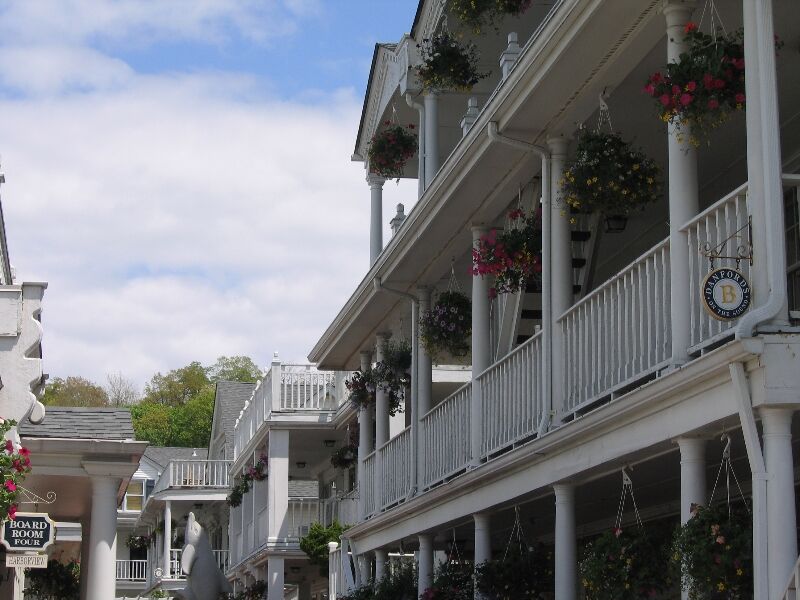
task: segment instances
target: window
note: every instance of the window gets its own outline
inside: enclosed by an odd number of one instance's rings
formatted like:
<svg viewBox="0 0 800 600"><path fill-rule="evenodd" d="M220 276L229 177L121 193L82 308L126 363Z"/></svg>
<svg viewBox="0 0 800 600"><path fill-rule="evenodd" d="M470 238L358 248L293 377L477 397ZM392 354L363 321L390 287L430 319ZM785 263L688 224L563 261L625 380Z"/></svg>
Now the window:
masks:
<svg viewBox="0 0 800 600"><path fill-rule="evenodd" d="M800 195L797 188L789 188L784 194L785 223L786 231L786 256L788 275L788 292L789 310L794 311L800 310Z"/></svg>
<svg viewBox="0 0 800 600"><path fill-rule="evenodd" d="M143 480L131 480L126 491L123 510L128 511L141 511L143 506L144 496L144 488L145 484Z"/></svg>

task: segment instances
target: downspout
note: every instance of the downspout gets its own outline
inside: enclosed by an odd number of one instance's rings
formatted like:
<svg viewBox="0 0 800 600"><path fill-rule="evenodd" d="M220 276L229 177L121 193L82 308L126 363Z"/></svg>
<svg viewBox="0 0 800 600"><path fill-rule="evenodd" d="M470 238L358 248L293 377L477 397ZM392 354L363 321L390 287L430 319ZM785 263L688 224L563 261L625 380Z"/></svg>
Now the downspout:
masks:
<svg viewBox="0 0 800 600"><path fill-rule="evenodd" d="M551 413L554 409L552 395L552 353L553 327L551 295L551 211L550 154L546 148L502 135L499 131L497 122L490 121L487 128L489 140L500 143L519 149L524 152L532 152L538 154L541 159L542 197L542 261L543 265L542 278L542 298L543 346L542 367L545 375L542 388L543 396L548 404L547 411Z"/></svg>
<svg viewBox="0 0 800 600"><path fill-rule="evenodd" d="M767 482L768 476L754 416L747 380L743 364L738 361L729 365L735 395L737 402L743 435L752 475L753 533L754 587L754 598L768 598L768 570L767 515Z"/></svg>
<svg viewBox="0 0 800 600"><path fill-rule="evenodd" d="M407 497L416 496L418 484L418 465L417 454L419 434L418 394L418 352L419 302L417 297L412 294L384 286L377 276L373 281L374 291L384 291L410 300L412 312L411 333L412 340L411 357L411 402L412 452L413 457L411 476L411 488Z"/></svg>
<svg viewBox="0 0 800 600"><path fill-rule="evenodd" d="M424 194L425 188L425 110L424 105L415 101L410 93L406 93L405 96L406 103L412 108L417 110L419 115L418 134L418 200Z"/></svg>

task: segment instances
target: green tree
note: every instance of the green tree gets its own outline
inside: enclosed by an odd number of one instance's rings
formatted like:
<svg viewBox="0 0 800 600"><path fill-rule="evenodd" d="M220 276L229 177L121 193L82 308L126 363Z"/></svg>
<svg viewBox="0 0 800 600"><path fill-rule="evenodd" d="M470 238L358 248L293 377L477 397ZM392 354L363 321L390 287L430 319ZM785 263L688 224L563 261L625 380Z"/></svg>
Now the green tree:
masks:
<svg viewBox="0 0 800 600"><path fill-rule="evenodd" d="M171 406L180 406L195 396L210 383L207 373L207 369L202 366L200 362L194 361L187 366L169 371L165 376L159 372L155 374L149 383L145 385L143 401L156 403Z"/></svg>
<svg viewBox="0 0 800 600"><path fill-rule="evenodd" d="M135 437L138 441L148 441L155 446L167 446L172 445L172 414L175 409L166 405L148 401L144 401L130 408Z"/></svg>
<svg viewBox="0 0 800 600"><path fill-rule="evenodd" d="M207 369L208 376L212 382L223 381L255 382L259 380L263 377L263 373L252 359L247 356L231 356L233 357L220 356L215 363Z"/></svg>
<svg viewBox="0 0 800 600"><path fill-rule="evenodd" d="M320 523L312 523L309 529L308 534L300 539L300 548L308 556L311 563L319 566L321 575L327 576L329 568L328 558L329 554L328 542L340 542L340 536L349 527L341 525L338 521L334 520L327 528Z"/></svg>
<svg viewBox="0 0 800 600"><path fill-rule="evenodd" d="M171 436L169 445L187 447L206 447L210 440L215 394L215 386L212 384L207 386L183 405L173 408L170 422Z"/></svg>
<svg viewBox="0 0 800 600"><path fill-rule="evenodd" d="M47 385L42 398L42 403L51 406L87 407L105 407L109 405L109 397L104 389L83 377L77 376L70 376L65 379L61 378L53 378Z"/></svg>

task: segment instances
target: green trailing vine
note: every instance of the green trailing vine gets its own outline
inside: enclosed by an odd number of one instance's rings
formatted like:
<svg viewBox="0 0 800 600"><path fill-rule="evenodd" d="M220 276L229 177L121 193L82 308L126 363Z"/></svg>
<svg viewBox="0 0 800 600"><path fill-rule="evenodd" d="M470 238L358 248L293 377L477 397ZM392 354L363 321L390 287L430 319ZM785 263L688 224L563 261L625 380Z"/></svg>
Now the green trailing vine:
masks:
<svg viewBox="0 0 800 600"><path fill-rule="evenodd" d="M517 17L526 11L531 5L531 0L450 0L448 8L453 15L457 17L460 22L477 34L481 33L487 25L497 27L497 22L506 15Z"/></svg>
<svg viewBox="0 0 800 600"><path fill-rule="evenodd" d="M327 577L329 569L329 551L328 544L331 542L340 542L340 538L343 533L349 527L334 520L327 528L320 523L312 523L307 534L300 539L300 549L309 557L309 561L320 568L320 572L323 577Z"/></svg>

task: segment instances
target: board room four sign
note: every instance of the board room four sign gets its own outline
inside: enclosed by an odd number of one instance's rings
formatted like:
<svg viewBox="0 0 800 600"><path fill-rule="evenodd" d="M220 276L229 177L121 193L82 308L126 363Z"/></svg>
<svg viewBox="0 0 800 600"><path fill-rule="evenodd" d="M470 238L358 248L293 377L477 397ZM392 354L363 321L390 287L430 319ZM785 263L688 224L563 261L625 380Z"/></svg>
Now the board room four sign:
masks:
<svg viewBox="0 0 800 600"><path fill-rule="evenodd" d="M15 520L5 521L0 532L0 541L9 552L41 552L54 542L54 524L46 513L17 513Z"/></svg>

